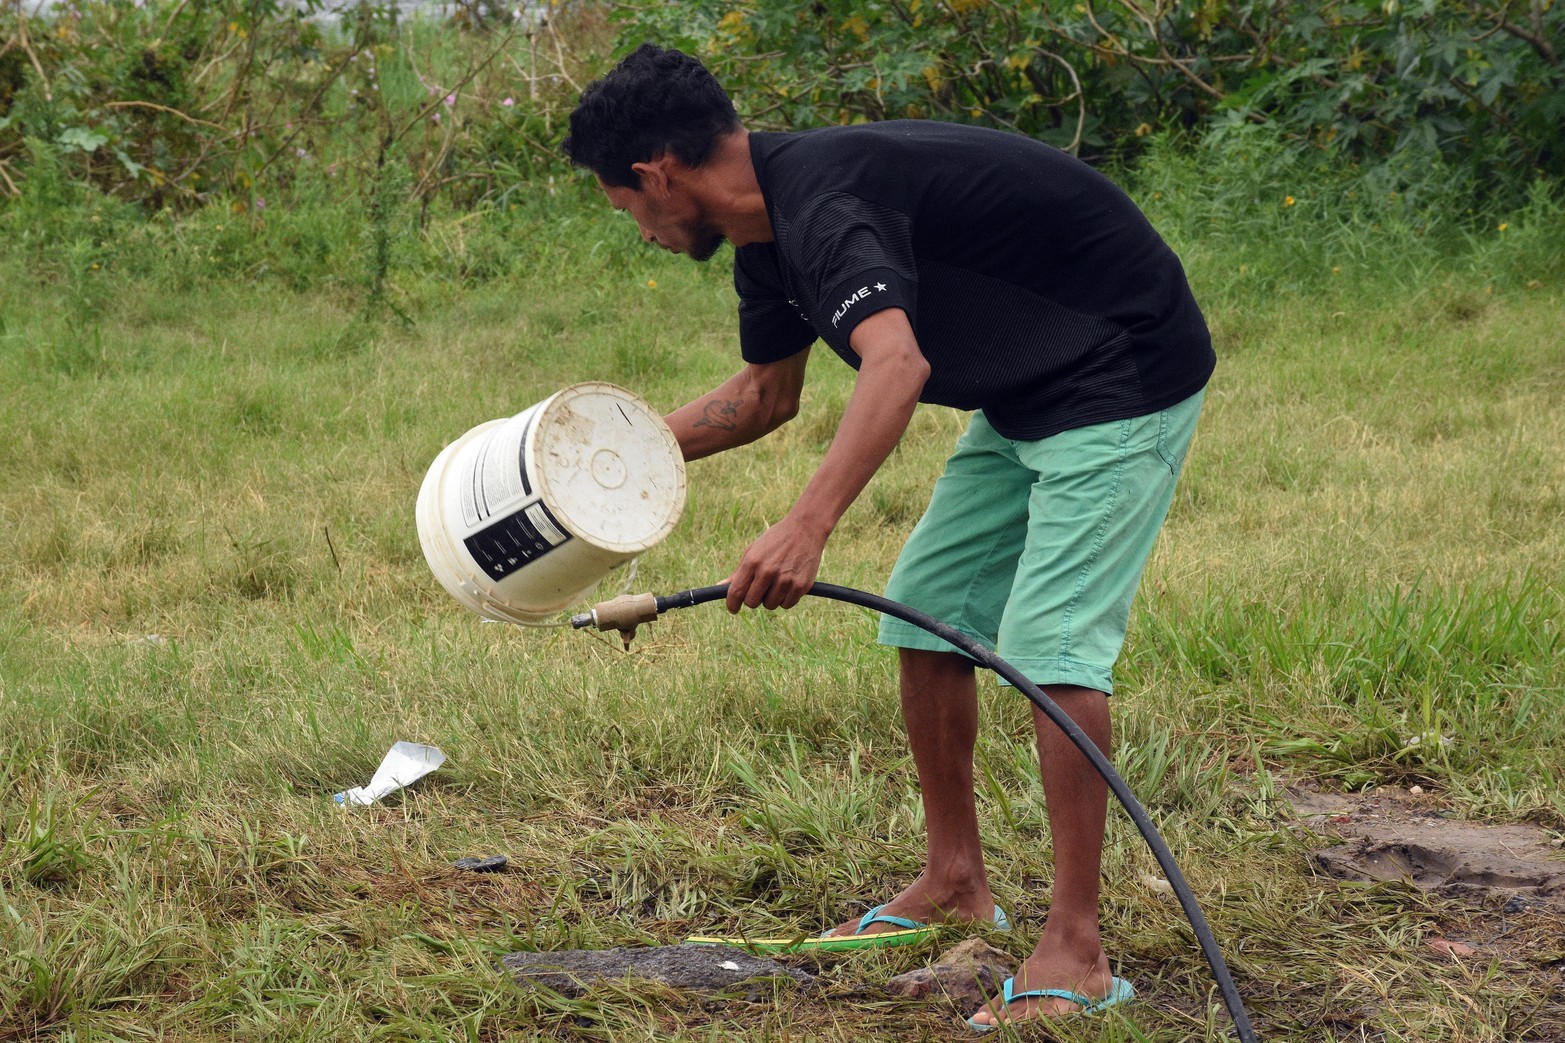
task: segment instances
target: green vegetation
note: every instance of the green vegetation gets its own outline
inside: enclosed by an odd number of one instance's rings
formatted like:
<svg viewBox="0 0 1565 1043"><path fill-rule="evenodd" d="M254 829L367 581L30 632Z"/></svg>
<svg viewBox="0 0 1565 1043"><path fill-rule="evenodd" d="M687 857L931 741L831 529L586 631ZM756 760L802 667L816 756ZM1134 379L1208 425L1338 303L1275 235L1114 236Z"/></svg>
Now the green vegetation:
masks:
<svg viewBox="0 0 1565 1043"><path fill-rule="evenodd" d="M806 7L786 0L701 0L673 5L648 0L625 2L621 38L672 41L707 60L745 100L741 110L792 125L928 116L1005 126L1092 156L1133 153L1147 133L1176 127L1201 133L1247 125L1267 125L1301 151L1320 151L1341 160L1378 165L1393 155L1443 162L1472 184L1524 184L1531 170L1565 171L1558 130L1565 117L1565 66L1558 51L1565 10L1550 0L1522 2L1227 0L1100 0L1094 3L973 0L820 0Z"/></svg>
<svg viewBox="0 0 1565 1043"><path fill-rule="evenodd" d="M20 2L0 6L0 199L17 196L34 176L60 168L69 179L141 207L148 215L210 207L248 215L303 199L372 199L388 164L411 171L410 192L418 207L505 202L516 181L558 169L559 120L586 79L582 68L601 69L607 49L604 6L580 1L543 5L546 17L521 19L476 3L460 21L403 20L394 6L358 2L327 18L320 0L295 4L279 0L70 0L41 15Z"/></svg>
<svg viewBox="0 0 1565 1043"><path fill-rule="evenodd" d="M152 212L220 205L247 212L296 194L369 199L389 162L409 167L418 207L507 202L517 181L561 171L554 143L578 89L619 53L648 38L701 55L735 94L747 119L763 130L913 115L1008 127L1098 160L1136 157L1157 134L1176 132L1202 138L1262 126L1297 155L1314 154L1394 182L1411 170L1422 181L1432 165L1468 194L1513 206L1536 175L1565 176L1565 61L1559 51L1565 8L1551 0L1201 0L1197 2L990 0L755 1L549 0L522 14L490 0L465 0L446 24L404 19L392 5L256 0L68 0L43 15L20 1L0 6L0 198L16 195L46 151L76 179Z"/></svg>
<svg viewBox="0 0 1565 1043"><path fill-rule="evenodd" d="M636 985L573 1002L516 989L493 965L506 951L670 942L718 926L807 931L884 898L918 871L918 803L895 709L893 666L867 614L822 601L782 614L678 613L644 630L632 654L587 633L481 625L441 591L422 560L411 515L419 480L441 446L477 422L513 413L574 380L611 379L668 409L735 366L729 275L645 249L585 180L546 157L570 83L538 80L539 104L507 107L545 67L481 62L506 36L504 24L447 36L367 11L384 94L357 122L328 131L351 74L307 104L336 65L327 39L311 80L288 80L286 51L258 50L238 113L279 106L244 147L214 131L198 181L155 163L150 126L82 101L98 81L51 70L59 132L7 137L42 96L15 48L1 55L0 217L0 906L0 1040L946 1038L963 1035L948 1012L886 1003L861 987L928 960L924 949L828 959L826 993L714 1005ZM1119 677L1114 758L1169 840L1215 928L1263 1040L1559 1041L1560 916L1514 915L1477 958L1436 957L1428 936L1494 930L1500 917L1395 884L1343 884L1310 868L1316 838L1291 826L1284 787L1418 786L1453 816L1565 829L1565 347L1565 210L1557 184L1530 168L1503 192L1412 151L1353 166L1277 127L1236 126L1221 134L1149 133L1120 176L1186 260L1222 357L1192 459L1146 579ZM800 418L763 443L693 466L686 519L641 565L637 587L664 592L721 580L747 542L784 511L830 440L852 373L822 356ZM1062 1028L1062 1040L1223 1039L1208 973L1178 908L1144 882L1157 867L1126 819L1114 817L1107 858L1105 920L1113 957L1146 998L1125 1021ZM1030 948L1052 866L1025 705L1011 691L986 692L981 804L998 895L1022 925L1006 948ZM929 409L832 539L822 579L877 590L963 418ZM182 98L218 112L238 81L201 73L246 52L211 35L256 7L104 5L115 18L188 27ZM362 782L396 738L441 745L447 765L382 805L343 813L330 795ZM448 142L422 112L433 68L487 84ZM577 77L598 64L519 33L502 53ZM448 870L456 857L509 854L514 871L488 878ZM114 40L105 16L72 23L83 39ZM83 44L76 61L130 61L132 54ZM611 31L585 9L571 15L593 40ZM283 111L310 137L293 156ZM39 60L69 39L31 35Z"/></svg>

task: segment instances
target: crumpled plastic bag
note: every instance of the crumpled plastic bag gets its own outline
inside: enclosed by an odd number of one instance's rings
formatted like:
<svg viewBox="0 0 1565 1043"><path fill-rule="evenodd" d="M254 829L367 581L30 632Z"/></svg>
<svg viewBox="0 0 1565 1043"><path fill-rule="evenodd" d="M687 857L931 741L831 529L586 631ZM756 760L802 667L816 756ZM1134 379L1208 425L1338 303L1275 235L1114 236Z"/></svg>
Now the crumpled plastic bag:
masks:
<svg viewBox="0 0 1565 1043"><path fill-rule="evenodd" d="M444 753L435 746L398 740L389 750L367 785L335 794L334 799L338 805L368 806L375 803L387 795L414 782L441 766L445 759Z"/></svg>

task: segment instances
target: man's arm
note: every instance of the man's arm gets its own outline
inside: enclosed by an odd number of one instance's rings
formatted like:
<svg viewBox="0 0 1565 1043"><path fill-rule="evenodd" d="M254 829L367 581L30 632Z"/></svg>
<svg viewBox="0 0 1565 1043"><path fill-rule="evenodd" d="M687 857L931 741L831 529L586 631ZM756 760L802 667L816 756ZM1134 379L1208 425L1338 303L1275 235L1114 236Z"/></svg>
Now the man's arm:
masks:
<svg viewBox="0 0 1565 1043"><path fill-rule="evenodd" d="M904 311L890 307L868 317L855 328L849 342L863 361L853 391L833 441L821 464L788 514L749 547L731 577L727 606L732 613L743 607L792 608L814 582L826 541L838 521L898 443L910 420L930 371Z"/></svg>
<svg viewBox="0 0 1565 1043"><path fill-rule="evenodd" d="M666 418L686 460L695 460L751 442L775 430L797 414L809 353L807 349L775 363L749 365L716 389L676 410Z"/></svg>

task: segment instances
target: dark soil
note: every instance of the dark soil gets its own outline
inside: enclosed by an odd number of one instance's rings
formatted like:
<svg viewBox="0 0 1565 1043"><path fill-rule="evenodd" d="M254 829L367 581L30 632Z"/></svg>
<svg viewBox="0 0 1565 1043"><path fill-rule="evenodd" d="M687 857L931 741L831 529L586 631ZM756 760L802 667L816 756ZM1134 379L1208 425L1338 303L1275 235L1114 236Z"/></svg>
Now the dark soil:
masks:
<svg viewBox="0 0 1565 1043"><path fill-rule="evenodd" d="M1314 853L1315 864L1339 879L1371 881L1408 880L1419 888L1477 905L1501 904L1514 911L1526 906L1548 906L1565 912L1565 854L1556 837L1540 827L1524 824L1487 824L1454 818L1427 795L1380 788L1372 793L1343 795L1296 791L1292 796L1298 818L1316 833L1337 835L1344 842Z"/></svg>

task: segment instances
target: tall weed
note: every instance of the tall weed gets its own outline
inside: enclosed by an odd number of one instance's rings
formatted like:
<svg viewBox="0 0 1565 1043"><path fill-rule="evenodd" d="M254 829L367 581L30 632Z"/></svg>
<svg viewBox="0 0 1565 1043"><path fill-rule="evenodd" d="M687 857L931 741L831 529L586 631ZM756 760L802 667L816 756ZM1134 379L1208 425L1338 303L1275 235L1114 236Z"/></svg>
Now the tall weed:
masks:
<svg viewBox="0 0 1565 1043"><path fill-rule="evenodd" d="M1239 126L1193 142L1183 135L1159 136L1135 166L1121 174L1140 204L1197 277L1202 298L1224 304L1275 294L1359 297L1366 293L1403 294L1452 274L1471 275L1496 289L1515 290L1557 281L1565 271L1565 198L1557 183L1541 177L1530 186L1521 205L1504 207L1439 163L1398 159L1374 166L1345 163L1319 152L1299 152L1264 127Z"/></svg>

